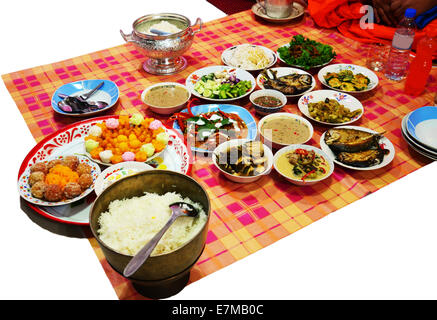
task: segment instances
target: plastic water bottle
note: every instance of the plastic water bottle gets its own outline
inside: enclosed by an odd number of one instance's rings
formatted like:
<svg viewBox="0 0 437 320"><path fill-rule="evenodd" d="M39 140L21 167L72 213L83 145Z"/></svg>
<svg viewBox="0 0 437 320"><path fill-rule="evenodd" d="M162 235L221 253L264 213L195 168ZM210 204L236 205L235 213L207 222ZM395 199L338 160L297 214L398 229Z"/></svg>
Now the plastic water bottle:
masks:
<svg viewBox="0 0 437 320"><path fill-rule="evenodd" d="M392 45L390 51L386 65L385 74L388 79L398 81L404 79L407 73L410 51L412 44L414 40L416 25L413 18L416 16L416 10L412 8L408 8L405 12L404 17L399 24L396 30L392 41Z"/></svg>

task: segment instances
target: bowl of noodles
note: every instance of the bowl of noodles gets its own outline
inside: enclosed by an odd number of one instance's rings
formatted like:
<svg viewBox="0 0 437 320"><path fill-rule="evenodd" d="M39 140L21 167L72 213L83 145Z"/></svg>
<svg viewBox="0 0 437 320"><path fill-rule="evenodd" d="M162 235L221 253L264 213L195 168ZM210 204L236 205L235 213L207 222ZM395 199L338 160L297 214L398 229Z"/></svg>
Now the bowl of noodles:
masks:
<svg viewBox="0 0 437 320"><path fill-rule="evenodd" d="M222 52L221 58L224 64L232 67L236 67L248 71L259 71L272 66L276 63L277 57L275 53L271 50L265 47L257 45L247 44L242 44L231 47Z"/></svg>

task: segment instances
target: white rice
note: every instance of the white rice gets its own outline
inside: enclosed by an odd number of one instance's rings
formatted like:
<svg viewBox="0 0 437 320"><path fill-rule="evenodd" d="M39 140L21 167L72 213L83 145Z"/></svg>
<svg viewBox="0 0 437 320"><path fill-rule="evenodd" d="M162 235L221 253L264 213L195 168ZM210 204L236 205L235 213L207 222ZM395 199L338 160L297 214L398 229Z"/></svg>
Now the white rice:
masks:
<svg viewBox="0 0 437 320"><path fill-rule="evenodd" d="M112 201L109 205L108 211L102 213L99 219L100 228L98 231L100 238L105 244L116 251L128 255L135 255L165 224L171 216L171 210L168 206L175 202L186 202L192 205L199 210L199 214L196 218L188 217L178 217L161 239L151 256L170 252L176 250L190 240L197 234L207 221L207 216L203 209L199 203L195 203L188 198L184 198L179 194L169 192L163 195L159 195L154 193L145 193L144 196Z"/></svg>
<svg viewBox="0 0 437 320"><path fill-rule="evenodd" d="M167 21L161 21L158 23L154 24L148 29L146 33L150 35L156 35L149 30L154 29L164 32L167 32L172 34L175 33L182 31L182 29L180 29Z"/></svg>
<svg viewBox="0 0 437 320"><path fill-rule="evenodd" d="M234 49L230 58L229 62L232 66L240 68L249 70L260 69L265 68L270 62L269 56L267 54L261 47L254 46L247 44L243 44Z"/></svg>

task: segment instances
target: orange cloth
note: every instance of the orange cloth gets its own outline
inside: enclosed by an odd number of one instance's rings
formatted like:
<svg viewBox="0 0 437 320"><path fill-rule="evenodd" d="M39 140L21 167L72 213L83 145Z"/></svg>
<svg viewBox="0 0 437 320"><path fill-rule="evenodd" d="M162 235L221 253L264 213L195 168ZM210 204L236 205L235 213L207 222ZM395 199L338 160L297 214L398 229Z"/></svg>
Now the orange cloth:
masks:
<svg viewBox="0 0 437 320"><path fill-rule="evenodd" d="M308 9L311 16L319 27L332 28L336 28L344 35L355 40L368 43L381 42L390 43L394 35L395 28L376 24L373 25L373 29L364 29L360 27L360 20L364 13L359 11L364 4L358 0L308 0ZM419 39L423 37L427 33L432 36L437 35L437 20L434 20L423 29L416 32L413 48Z"/></svg>

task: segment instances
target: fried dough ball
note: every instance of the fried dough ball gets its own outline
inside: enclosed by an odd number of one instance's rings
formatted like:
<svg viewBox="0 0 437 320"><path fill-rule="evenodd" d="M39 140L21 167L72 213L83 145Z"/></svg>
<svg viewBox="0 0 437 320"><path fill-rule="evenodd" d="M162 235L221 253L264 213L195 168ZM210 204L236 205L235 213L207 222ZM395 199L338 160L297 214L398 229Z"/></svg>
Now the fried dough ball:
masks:
<svg viewBox="0 0 437 320"><path fill-rule="evenodd" d="M31 173L41 171L39 172L43 172L45 175L48 172L46 164L42 162L38 162L40 163L35 163L30 169L30 171Z"/></svg>
<svg viewBox="0 0 437 320"><path fill-rule="evenodd" d="M83 190L87 189L88 187L92 185L93 181L92 176L89 174L82 174L79 178L77 182Z"/></svg>
<svg viewBox="0 0 437 320"><path fill-rule="evenodd" d="M35 198L42 199L44 198L44 194L46 189L46 183L45 185L44 181L38 181L32 186L31 191L31 193Z"/></svg>
<svg viewBox="0 0 437 320"><path fill-rule="evenodd" d="M30 174L28 180L29 185L32 186L36 183L40 181L44 181L45 175L42 171L35 171Z"/></svg>
<svg viewBox="0 0 437 320"><path fill-rule="evenodd" d="M44 198L48 201L52 201L54 202L62 200L63 196L63 192L62 187L56 184L49 184L48 186L47 184L44 194Z"/></svg>
<svg viewBox="0 0 437 320"><path fill-rule="evenodd" d="M68 166L71 170L76 171L77 166L79 165L79 161L78 157L74 156L66 156L63 161L63 165Z"/></svg>
<svg viewBox="0 0 437 320"><path fill-rule="evenodd" d="M65 197L71 199L76 197L80 195L82 192L81 186L77 183L73 182L70 182L66 184L64 188L64 193Z"/></svg>
<svg viewBox="0 0 437 320"><path fill-rule="evenodd" d="M77 167L76 171L80 177L83 174L91 174L92 169L91 166L85 163L80 163Z"/></svg>
<svg viewBox="0 0 437 320"><path fill-rule="evenodd" d="M52 160L48 162L47 166L47 170L50 171L50 169L57 165L59 165L63 164L63 161L59 159L54 159L56 160Z"/></svg>

